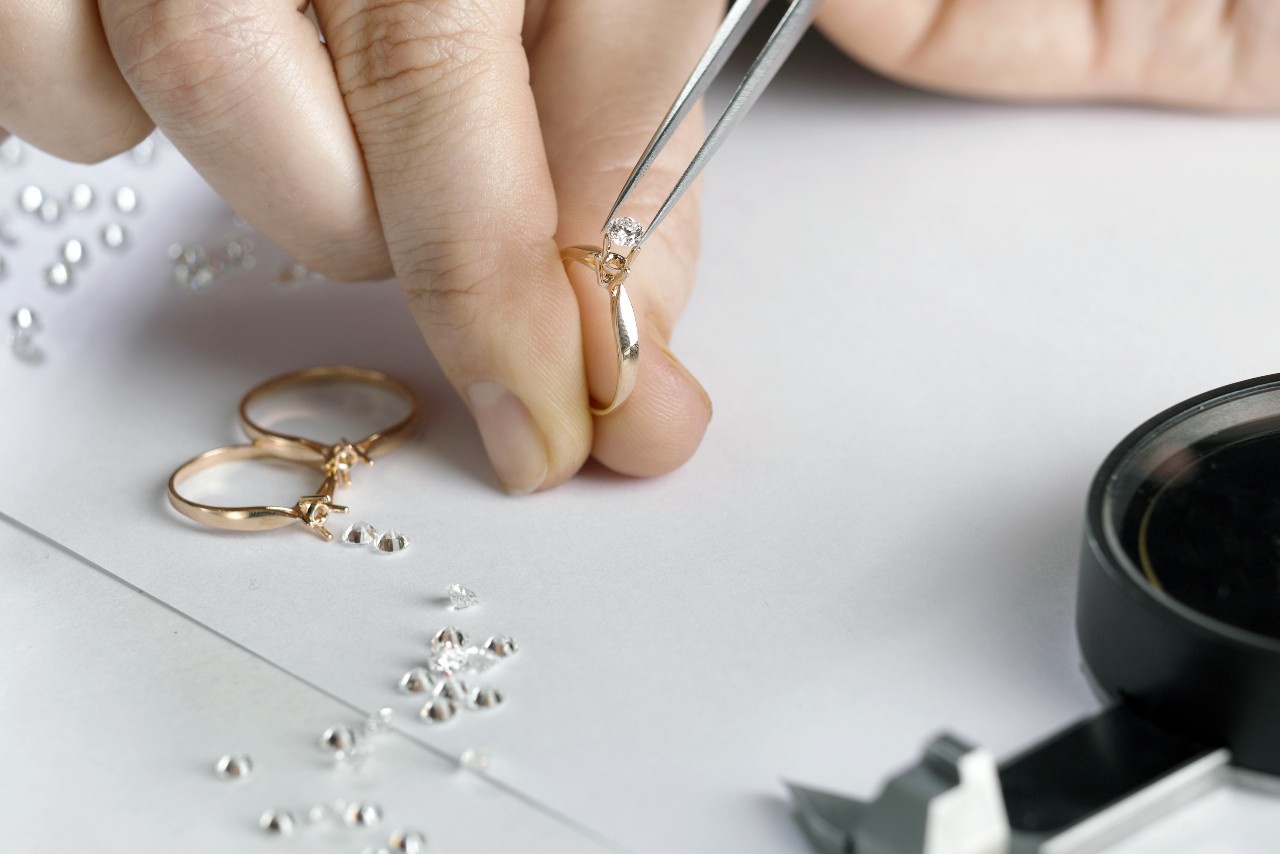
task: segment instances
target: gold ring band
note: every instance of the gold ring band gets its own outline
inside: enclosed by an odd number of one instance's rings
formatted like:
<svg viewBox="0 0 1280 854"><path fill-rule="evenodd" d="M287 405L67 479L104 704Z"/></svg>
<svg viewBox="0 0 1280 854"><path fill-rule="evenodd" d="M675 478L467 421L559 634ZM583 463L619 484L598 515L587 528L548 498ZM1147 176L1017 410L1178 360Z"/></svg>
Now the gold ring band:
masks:
<svg viewBox="0 0 1280 854"><path fill-rule="evenodd" d="M598 247L584 246L572 246L561 250L562 261L567 265L572 262L579 263L596 272L598 282L609 290L613 333L617 356L617 378L612 399L604 406L591 405L592 415L607 415L622 406L633 391L637 380L640 350L638 326L633 308L623 282L629 272L628 264L630 256L625 257Z"/></svg>
<svg viewBox="0 0 1280 854"><path fill-rule="evenodd" d="M226 446L205 452L185 462L174 471L168 482L169 501L179 512L197 522L222 529L242 531L271 530L300 522L328 542L333 536L323 525L331 513L346 513L348 508L333 504L332 498L337 476L327 473L315 494L301 496L292 507L264 506L225 507L199 503L183 497L178 491L178 486L191 476L199 472L225 463L264 458L304 463L314 466L314 460L306 461L282 457L276 443L256 442L252 444Z"/></svg>
<svg viewBox="0 0 1280 854"><path fill-rule="evenodd" d="M277 456L300 461L313 461L318 457L327 475L339 479L344 486L350 485L350 469L361 463L372 465L374 458L397 448L411 437L418 418L418 399L412 389L401 381L379 371L342 365L306 368L269 379L252 388L241 400L239 408L240 421L247 435L257 443L270 443ZM411 408L403 419L356 442L344 438L332 444L270 429L254 421L249 414L250 407L263 399L288 389L304 386L330 384L340 382L352 382L368 384L386 389L406 400Z"/></svg>

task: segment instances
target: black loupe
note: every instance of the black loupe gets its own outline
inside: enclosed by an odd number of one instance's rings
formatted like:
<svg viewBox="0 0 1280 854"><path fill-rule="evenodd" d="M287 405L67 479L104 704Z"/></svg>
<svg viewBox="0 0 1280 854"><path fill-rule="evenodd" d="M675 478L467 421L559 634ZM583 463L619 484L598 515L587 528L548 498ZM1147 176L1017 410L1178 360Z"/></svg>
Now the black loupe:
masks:
<svg viewBox="0 0 1280 854"><path fill-rule="evenodd" d="M1216 389L1165 411L1131 433L1106 459L1090 489L1078 592L1077 633L1085 662L1098 687L1148 719L1202 742L1229 747L1236 766L1280 775L1280 373Z"/></svg>

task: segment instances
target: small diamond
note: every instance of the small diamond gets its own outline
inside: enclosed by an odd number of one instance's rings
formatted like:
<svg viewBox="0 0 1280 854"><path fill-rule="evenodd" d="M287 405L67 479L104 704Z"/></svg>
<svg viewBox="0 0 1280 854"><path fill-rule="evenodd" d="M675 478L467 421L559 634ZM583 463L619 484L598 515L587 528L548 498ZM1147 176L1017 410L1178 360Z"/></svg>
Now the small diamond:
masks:
<svg viewBox="0 0 1280 854"><path fill-rule="evenodd" d="M23 154L22 143L15 137L10 136L0 143L0 161L10 166L16 165L22 160Z"/></svg>
<svg viewBox="0 0 1280 854"><path fill-rule="evenodd" d="M474 591L460 584L455 583L448 586L447 590L451 605L456 610L462 610L477 605L479 601L478 597Z"/></svg>
<svg viewBox="0 0 1280 854"><path fill-rule="evenodd" d="M387 707L383 707L372 714L365 720L363 727L364 734L370 736L378 736L384 734L389 730L391 721L393 716L393 710Z"/></svg>
<svg viewBox="0 0 1280 854"><path fill-rule="evenodd" d="M350 525L343 534L341 540L345 543L355 545L366 545L375 541L378 535L376 530L370 525L362 521Z"/></svg>
<svg viewBox="0 0 1280 854"><path fill-rule="evenodd" d="M435 682L435 677L424 667L414 667L403 675L398 684L400 691L407 693L423 693L431 689Z"/></svg>
<svg viewBox="0 0 1280 854"><path fill-rule="evenodd" d="M71 271L68 265L62 262L56 262L46 267L44 275L46 283L52 288L59 290L66 290L72 285L72 276Z"/></svg>
<svg viewBox="0 0 1280 854"><path fill-rule="evenodd" d="M501 704L504 700L502 693L496 688L484 686L478 686L473 688L468 692L466 700L468 706L473 709L480 709L493 708Z"/></svg>
<svg viewBox="0 0 1280 854"><path fill-rule="evenodd" d="M95 199L95 194L93 188L89 185L85 183L80 183L73 186L69 192L68 197L68 203L71 210L75 212L85 212L93 206Z"/></svg>
<svg viewBox="0 0 1280 854"><path fill-rule="evenodd" d="M18 199L19 206L24 212L34 214L38 212L44 202L45 198L43 191L38 187L32 185L24 188L20 191Z"/></svg>
<svg viewBox="0 0 1280 854"><path fill-rule="evenodd" d="M291 835L294 831L295 821L293 816L290 812L283 810L268 810L260 816L259 825L264 832L271 834L285 836Z"/></svg>
<svg viewBox="0 0 1280 854"><path fill-rule="evenodd" d="M434 723L443 723L452 719L456 713L456 706L454 702L443 698L436 698L426 703L421 709L419 714L424 721Z"/></svg>
<svg viewBox="0 0 1280 854"><path fill-rule="evenodd" d="M120 249L125 246L128 240L128 235L123 226L117 223L109 223L102 229L101 236L103 244L107 247L113 249Z"/></svg>
<svg viewBox="0 0 1280 854"><path fill-rule="evenodd" d="M57 200L53 198L46 198L40 206L38 212L40 219L47 224L53 224L59 221L61 217L61 207Z"/></svg>
<svg viewBox="0 0 1280 854"><path fill-rule="evenodd" d="M353 755L357 744L357 737L355 733L350 727L343 725L336 725L325 730L320 737L319 743L321 748L332 753L335 759L342 761Z"/></svg>
<svg viewBox="0 0 1280 854"><path fill-rule="evenodd" d="M401 854L422 854L426 849L426 836L420 832L413 830L398 830L389 837L389 845L392 850Z"/></svg>
<svg viewBox="0 0 1280 854"><path fill-rule="evenodd" d="M138 204L138 198L136 193L131 187L123 186L116 190L114 197L114 203L117 210L122 213L126 214L130 214L136 211Z"/></svg>
<svg viewBox="0 0 1280 854"><path fill-rule="evenodd" d="M458 702L464 701L470 689L467 683L453 679L444 679L436 683L433 690L433 695L442 699Z"/></svg>
<svg viewBox="0 0 1280 854"><path fill-rule="evenodd" d="M605 233L610 242L616 246L625 247L633 247L639 244L644 235L644 228L639 222L632 218L623 216L612 219L606 227Z"/></svg>
<svg viewBox="0 0 1280 854"><path fill-rule="evenodd" d="M10 326L15 335L24 335L39 331L41 327L41 323L37 314L31 309L27 307L21 307L14 311L10 318Z"/></svg>
<svg viewBox="0 0 1280 854"><path fill-rule="evenodd" d="M225 780L239 780L248 778L252 775L254 768L253 762L249 756L241 754L228 754L220 758L215 766L215 772L218 777Z"/></svg>
<svg viewBox="0 0 1280 854"><path fill-rule="evenodd" d="M348 805L343 814L343 819L345 824L352 827L367 827L379 824L383 817L383 811L378 805L353 803Z"/></svg>
<svg viewBox="0 0 1280 854"><path fill-rule="evenodd" d="M460 630L451 626L446 626L433 635L430 645L433 651L440 651L448 647L461 647L466 644L467 636Z"/></svg>
<svg viewBox="0 0 1280 854"><path fill-rule="evenodd" d="M465 649L459 647L449 646L443 648L437 653L435 658L428 663L429 668L439 673L450 676L468 668L470 657Z"/></svg>
<svg viewBox="0 0 1280 854"><path fill-rule="evenodd" d="M490 669L498 663L499 659L485 649L472 646L474 647L467 647L464 651L467 656L467 664L465 669L478 673L484 672Z"/></svg>
<svg viewBox="0 0 1280 854"><path fill-rule="evenodd" d="M506 658L516 654L519 648L513 638L504 635L491 637L484 643L484 650L498 658Z"/></svg>
<svg viewBox="0 0 1280 854"><path fill-rule="evenodd" d="M379 551L390 553L401 551L409 545L409 539L399 532L394 529L390 529L382 534L377 540L375 546Z"/></svg>
<svg viewBox="0 0 1280 854"><path fill-rule="evenodd" d="M65 263L73 266L81 264L85 258L85 248L83 244L80 240L72 238L64 242L60 251L60 255Z"/></svg>
<svg viewBox="0 0 1280 854"><path fill-rule="evenodd" d="M488 746L479 746L464 749L459 756L459 765L477 770L484 770L488 768L492 759L492 748Z"/></svg>

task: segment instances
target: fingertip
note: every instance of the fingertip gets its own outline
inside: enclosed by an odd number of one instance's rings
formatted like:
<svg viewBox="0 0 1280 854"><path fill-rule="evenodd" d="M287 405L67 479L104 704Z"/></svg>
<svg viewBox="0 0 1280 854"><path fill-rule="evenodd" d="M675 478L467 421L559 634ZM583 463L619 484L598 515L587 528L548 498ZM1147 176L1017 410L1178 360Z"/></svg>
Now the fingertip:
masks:
<svg viewBox="0 0 1280 854"><path fill-rule="evenodd" d="M635 477L650 477L669 473L685 464L699 447L713 414L710 397L702 386L662 341L653 336L647 336L642 343L637 391L614 413L597 419L592 455L612 471Z"/></svg>

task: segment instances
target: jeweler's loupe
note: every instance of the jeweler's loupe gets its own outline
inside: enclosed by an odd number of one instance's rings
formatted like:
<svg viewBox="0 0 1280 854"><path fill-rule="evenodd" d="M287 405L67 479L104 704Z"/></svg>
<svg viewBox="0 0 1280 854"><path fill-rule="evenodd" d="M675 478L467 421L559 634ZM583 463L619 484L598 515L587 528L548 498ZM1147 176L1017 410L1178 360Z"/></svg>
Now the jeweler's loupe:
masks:
<svg viewBox="0 0 1280 854"><path fill-rule="evenodd" d="M1093 482L1088 499L1077 603L1077 632L1087 674L1108 706L998 765L990 754L948 734L933 740L918 763L889 780L878 799L867 802L792 785L797 818L818 850L848 854L1061 854L1097 850L1222 782L1234 780L1280 792L1280 380L1277 374L1218 389L1168 409L1132 432L1106 459Z"/></svg>

